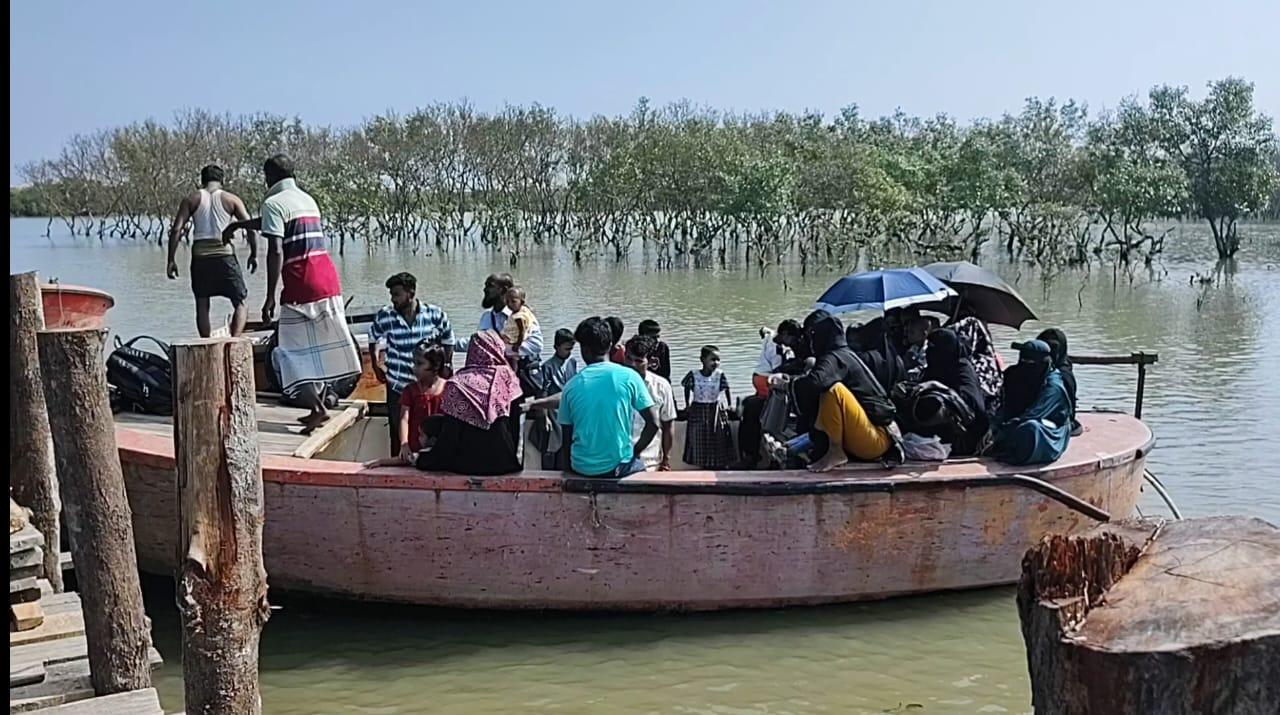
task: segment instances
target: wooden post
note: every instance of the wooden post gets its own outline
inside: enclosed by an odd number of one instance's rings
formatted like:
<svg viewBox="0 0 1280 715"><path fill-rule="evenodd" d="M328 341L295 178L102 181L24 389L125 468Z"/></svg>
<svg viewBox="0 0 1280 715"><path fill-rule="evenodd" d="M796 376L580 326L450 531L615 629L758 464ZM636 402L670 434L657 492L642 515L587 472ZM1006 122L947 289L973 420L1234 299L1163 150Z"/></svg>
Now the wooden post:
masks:
<svg viewBox="0 0 1280 715"><path fill-rule="evenodd" d="M43 572L56 593L63 590L60 556L59 500L48 416L41 384L36 334L44 328L42 297L36 272L10 275L10 427L10 477L11 497L32 512L31 522L44 537Z"/></svg>
<svg viewBox="0 0 1280 715"><path fill-rule="evenodd" d="M1017 601L1027 653L1035 713L1052 715L1099 713L1272 713L1280 699L1280 576L1280 530L1263 520L1243 517L1215 517L1166 523L1135 521L1107 524L1077 537L1049 536L1025 555Z"/></svg>
<svg viewBox="0 0 1280 715"><path fill-rule="evenodd" d="M97 696L150 687L150 625L144 611L138 573L131 518L118 452L103 360L105 330L42 330L37 337L45 399L51 424L60 425L53 433L54 453L71 552L83 607L91 680Z"/></svg>
<svg viewBox="0 0 1280 715"><path fill-rule="evenodd" d="M177 599L183 623L183 661L187 713L194 715L262 713L258 685L258 649L261 630L269 615L266 574L262 558L263 494L256 415L252 347L249 340L218 338L173 343L172 352L174 375L174 438L178 489L180 563L177 575Z"/></svg>

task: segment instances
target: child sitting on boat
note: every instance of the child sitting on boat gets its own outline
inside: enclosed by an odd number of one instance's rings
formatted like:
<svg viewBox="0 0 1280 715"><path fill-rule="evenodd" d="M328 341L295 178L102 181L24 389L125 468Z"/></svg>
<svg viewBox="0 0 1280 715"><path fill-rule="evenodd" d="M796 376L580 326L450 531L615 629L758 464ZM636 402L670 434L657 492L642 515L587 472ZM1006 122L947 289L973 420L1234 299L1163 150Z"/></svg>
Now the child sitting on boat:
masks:
<svg viewBox="0 0 1280 715"><path fill-rule="evenodd" d="M430 416L441 414L444 391L447 381L441 374L445 369L448 357L444 346L423 341L414 348L414 369L415 381L406 387L400 396L398 416L388 415L388 419L398 419L400 447L397 455L368 462L367 467L413 464L417 452L427 446L422 429Z"/></svg>
<svg viewBox="0 0 1280 715"><path fill-rule="evenodd" d="M515 368L515 361L518 357L520 348L528 337L539 324L536 317L526 304L526 293L520 286L513 286L505 292L504 300L510 315L501 331L501 336L508 349L508 356L513 362L512 367Z"/></svg>
<svg viewBox="0 0 1280 715"><path fill-rule="evenodd" d="M701 350L702 369L690 371L682 380L688 420L683 458L686 463L707 469L720 469L728 467L734 460L733 456L734 450L729 423L730 388L727 378L721 369L719 349L713 345L706 345ZM719 398L722 393L725 397L724 402Z"/></svg>

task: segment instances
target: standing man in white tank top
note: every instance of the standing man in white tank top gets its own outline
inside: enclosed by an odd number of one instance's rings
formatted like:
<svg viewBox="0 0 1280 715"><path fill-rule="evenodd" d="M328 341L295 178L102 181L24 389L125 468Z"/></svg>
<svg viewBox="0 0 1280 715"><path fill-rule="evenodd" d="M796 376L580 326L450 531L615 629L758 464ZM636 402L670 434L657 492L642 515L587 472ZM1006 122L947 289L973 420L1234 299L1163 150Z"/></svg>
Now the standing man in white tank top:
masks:
<svg viewBox="0 0 1280 715"><path fill-rule="evenodd" d="M249 216L242 199L222 189L224 171L216 165L208 165L201 170L201 189L182 200L169 234L167 274L171 280L179 277L175 256L179 240L189 220L192 224L191 286L196 300L197 327L201 337L210 337L210 297L221 296L230 300L234 310L230 333L237 337L244 329L247 316L245 302L247 291L232 245L223 239L224 229L235 219L248 220ZM257 268L256 231L246 231L249 253L247 265L252 274Z"/></svg>

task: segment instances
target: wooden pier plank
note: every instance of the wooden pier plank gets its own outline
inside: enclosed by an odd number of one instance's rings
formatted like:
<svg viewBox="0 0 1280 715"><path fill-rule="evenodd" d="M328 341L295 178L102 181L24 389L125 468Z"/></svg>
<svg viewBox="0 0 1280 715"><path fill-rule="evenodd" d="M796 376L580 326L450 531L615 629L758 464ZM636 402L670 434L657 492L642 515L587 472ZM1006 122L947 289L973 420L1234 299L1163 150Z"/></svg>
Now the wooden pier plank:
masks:
<svg viewBox="0 0 1280 715"><path fill-rule="evenodd" d="M83 615L77 607L74 611L68 611L51 614L43 613L43 622L34 628L10 633L10 647L84 635L84 624ZM30 605L40 605L42 602Z"/></svg>
<svg viewBox="0 0 1280 715"><path fill-rule="evenodd" d="M157 692L154 688L139 689L55 706L41 711L48 715L163 715Z"/></svg>
<svg viewBox="0 0 1280 715"><path fill-rule="evenodd" d="M44 679L40 682L10 689L10 713L20 713L45 708L94 697L87 658L48 666L45 670Z"/></svg>
<svg viewBox="0 0 1280 715"><path fill-rule="evenodd" d="M42 535L34 526L29 525L19 531L10 534L10 554L12 556L20 552L26 551L36 547L43 547L44 543L44 539Z"/></svg>

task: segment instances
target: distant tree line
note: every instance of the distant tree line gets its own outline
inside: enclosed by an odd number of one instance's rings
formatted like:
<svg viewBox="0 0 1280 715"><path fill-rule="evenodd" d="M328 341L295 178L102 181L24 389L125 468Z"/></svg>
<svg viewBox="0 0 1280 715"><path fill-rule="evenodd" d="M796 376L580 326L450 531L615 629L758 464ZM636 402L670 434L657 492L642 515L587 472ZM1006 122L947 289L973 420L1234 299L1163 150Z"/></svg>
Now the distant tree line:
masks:
<svg viewBox="0 0 1280 715"><path fill-rule="evenodd" d="M1207 222L1220 258L1240 250L1239 220L1277 216L1280 162L1272 120L1254 109L1252 84L1232 77L1210 84L1207 96L1196 101L1185 87L1157 87L1093 118L1078 103L1030 98L1020 112L963 126L948 116L863 118L855 105L828 119L819 114L727 114L682 103L655 109L643 98L629 115L575 120L540 105L483 113L464 102L431 105L406 114L382 114L350 128L308 127L297 120L272 115L224 116L201 111L181 112L171 124L147 121L70 138L58 157L23 167L29 188L11 189L11 215L46 215L64 220L76 234L154 239L162 236L178 199L192 188L201 166L216 162L228 172L226 186L252 202L263 194L261 162L279 150L296 158L301 180L322 205L328 228L342 251L349 241L410 243L443 251L477 244L505 250L514 264L531 246L560 242L578 257L605 250L622 259L638 239L660 268L684 260L700 266L742 259L763 269L795 255L803 266L844 267L877 255L978 256L990 241L1014 257L1049 267L1104 261L1150 261L1161 253L1165 234L1149 228L1156 219L1191 218Z"/></svg>

